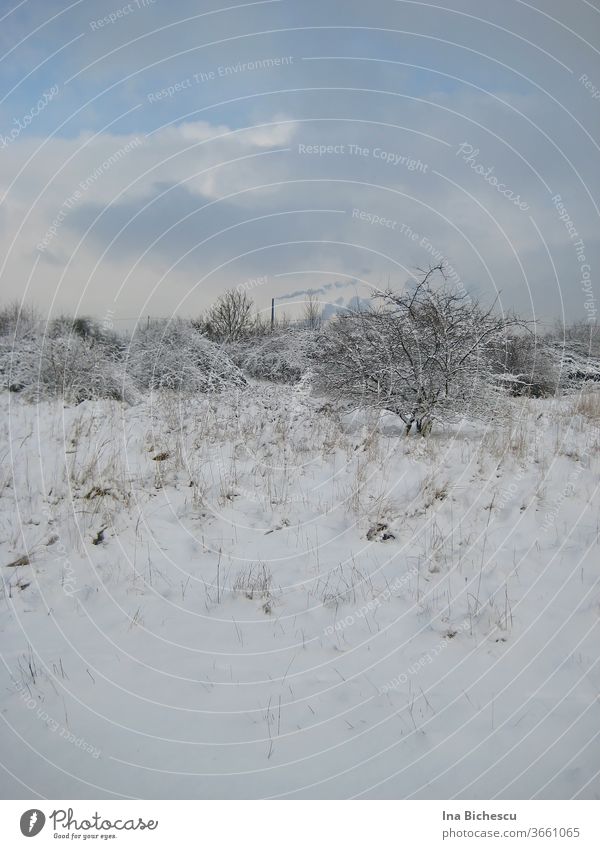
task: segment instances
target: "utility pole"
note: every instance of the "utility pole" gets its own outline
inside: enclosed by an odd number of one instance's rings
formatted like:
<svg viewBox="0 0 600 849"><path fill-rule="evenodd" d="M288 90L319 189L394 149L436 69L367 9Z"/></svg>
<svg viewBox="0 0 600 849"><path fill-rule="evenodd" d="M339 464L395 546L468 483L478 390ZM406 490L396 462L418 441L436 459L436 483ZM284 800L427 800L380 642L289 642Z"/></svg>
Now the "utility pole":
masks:
<svg viewBox="0 0 600 849"><path fill-rule="evenodd" d="M271 298L271 330L275 329L274 328L275 318L275 298Z"/></svg>

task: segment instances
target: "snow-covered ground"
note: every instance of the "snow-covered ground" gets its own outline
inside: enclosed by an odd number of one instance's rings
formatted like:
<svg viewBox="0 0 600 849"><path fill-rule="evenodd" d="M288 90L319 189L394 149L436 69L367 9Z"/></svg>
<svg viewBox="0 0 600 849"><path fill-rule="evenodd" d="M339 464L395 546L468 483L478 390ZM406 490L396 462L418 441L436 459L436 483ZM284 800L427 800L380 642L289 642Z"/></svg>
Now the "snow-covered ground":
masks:
<svg viewBox="0 0 600 849"><path fill-rule="evenodd" d="M133 406L103 400L65 407L60 401L30 404L7 392L2 395L0 551L1 576L0 791L3 797L93 798L98 797L194 798L315 797L513 798L600 797L600 498L600 398L517 401L505 421L486 428L469 424L423 438L406 436L394 416L343 415L299 389L256 384L228 394L191 398L158 396Z"/></svg>

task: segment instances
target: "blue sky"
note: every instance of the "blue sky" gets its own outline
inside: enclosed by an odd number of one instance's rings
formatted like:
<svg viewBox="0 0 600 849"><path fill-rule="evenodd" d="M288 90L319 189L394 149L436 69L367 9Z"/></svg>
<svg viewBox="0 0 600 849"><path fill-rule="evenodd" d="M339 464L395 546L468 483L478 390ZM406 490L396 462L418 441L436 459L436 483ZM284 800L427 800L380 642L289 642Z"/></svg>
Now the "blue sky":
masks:
<svg viewBox="0 0 600 849"><path fill-rule="evenodd" d="M74 311L125 319L142 314L194 314L207 307L225 288L261 278L251 291L260 309L290 293L338 281L321 295L326 303L386 285L403 286L415 268L444 256L467 289L489 299L501 291L501 303L547 322L563 315L570 319L593 315L598 251L600 75L600 10L585 0L407 2L403 0L319 0L242 3L87 0L75 3L30 0L0 4L0 229L3 287L7 298L24 296L45 311Z"/></svg>

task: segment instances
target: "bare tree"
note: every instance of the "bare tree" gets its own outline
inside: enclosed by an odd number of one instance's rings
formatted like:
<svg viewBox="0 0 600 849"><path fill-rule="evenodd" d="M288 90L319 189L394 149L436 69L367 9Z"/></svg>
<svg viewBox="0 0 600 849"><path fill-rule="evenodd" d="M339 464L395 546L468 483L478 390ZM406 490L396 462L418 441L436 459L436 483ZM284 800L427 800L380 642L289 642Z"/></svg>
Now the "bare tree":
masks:
<svg viewBox="0 0 600 849"><path fill-rule="evenodd" d="M322 307L315 293L311 291L308 294L304 304L304 307L302 323L306 328L315 331L320 329L323 323L322 314Z"/></svg>
<svg viewBox="0 0 600 849"><path fill-rule="evenodd" d="M435 421L449 421L467 413L475 417L487 417L493 406L493 395L502 391L494 373L493 364L495 349L505 340L508 329L523 323L515 316L497 315L494 303L486 309L464 292L458 292L448 285L442 264L420 272L421 278L415 285L399 293L388 290L375 296L377 307L341 315L333 320L321 339L322 353L317 371L317 378L322 388L334 395L367 406L394 411L405 422L407 434L415 426L419 433L427 434Z"/></svg>
<svg viewBox="0 0 600 849"><path fill-rule="evenodd" d="M254 322L253 315L253 302L244 291L236 290L229 290L219 297L209 311L204 323L206 334L215 341L228 342L237 341L251 331Z"/></svg>

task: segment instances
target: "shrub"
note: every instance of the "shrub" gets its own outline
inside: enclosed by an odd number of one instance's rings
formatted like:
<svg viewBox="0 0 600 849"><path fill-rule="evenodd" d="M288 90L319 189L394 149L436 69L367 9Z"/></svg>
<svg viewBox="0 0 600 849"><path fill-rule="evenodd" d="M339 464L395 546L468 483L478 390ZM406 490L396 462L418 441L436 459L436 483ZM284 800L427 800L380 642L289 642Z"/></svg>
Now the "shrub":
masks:
<svg viewBox="0 0 600 849"><path fill-rule="evenodd" d="M28 398L41 398L56 395L63 396L67 402L76 403L89 399L109 398L130 402L136 401L137 394L131 380L123 373L122 364L111 350L94 340L72 336L53 338L40 336L13 347L6 346L0 357L0 366L5 386L13 391L23 391Z"/></svg>
<svg viewBox="0 0 600 849"><path fill-rule="evenodd" d="M221 347L198 333L190 323L181 319L152 321L147 327L136 330L129 344L125 358L127 371L138 387L146 389L169 389L181 391L209 391L242 385L245 381L241 371L231 360Z"/></svg>
<svg viewBox="0 0 600 849"><path fill-rule="evenodd" d="M35 308L31 306L24 305L17 301L14 301L0 310L0 337L6 337L6 339L31 339L39 332L42 322Z"/></svg>
<svg viewBox="0 0 600 849"><path fill-rule="evenodd" d="M448 422L466 415L486 419L494 409L494 400L502 389L493 376L493 352L512 327L521 323L516 317L496 315L493 306L485 308L466 294L447 285L442 264L422 274L420 281L399 293L389 290L376 296L379 307L340 314L326 328L320 339L320 353L316 370L317 384L333 396L365 406L393 411L405 422L407 434L415 424L418 432L426 434L434 422Z"/></svg>
<svg viewBox="0 0 600 849"><path fill-rule="evenodd" d="M309 371L318 349L316 333L306 329L290 328L286 333L276 332L258 337L254 337L227 347L234 362L248 375L257 379L290 384L298 383Z"/></svg>
<svg viewBox="0 0 600 849"><path fill-rule="evenodd" d="M526 395L534 397L547 397L556 393L560 380L560 366L554 349L534 335L525 334L509 337L502 351L498 353L498 368L503 380L510 390L512 394L517 396Z"/></svg>
<svg viewBox="0 0 600 849"><path fill-rule="evenodd" d="M99 322L94 319L83 316L75 318L65 315L61 315L51 320L48 325L47 334L53 338L68 338L73 335L84 339L93 340L113 349L115 353L123 351L124 344L122 339L113 331L106 328Z"/></svg>

